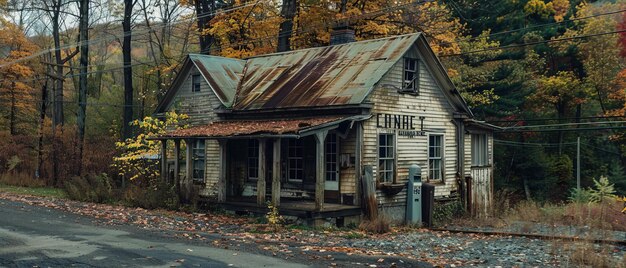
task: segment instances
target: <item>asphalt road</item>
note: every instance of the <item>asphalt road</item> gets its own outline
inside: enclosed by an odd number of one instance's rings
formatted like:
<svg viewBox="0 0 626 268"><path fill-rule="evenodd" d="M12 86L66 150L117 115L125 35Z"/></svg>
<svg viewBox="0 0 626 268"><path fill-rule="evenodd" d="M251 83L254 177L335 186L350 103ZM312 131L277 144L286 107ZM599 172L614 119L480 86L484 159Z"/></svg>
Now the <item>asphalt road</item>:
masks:
<svg viewBox="0 0 626 268"><path fill-rule="evenodd" d="M283 259L239 251L216 248L186 242L163 233L145 230L131 226L108 227L95 225L91 219L55 210L4 200L0 200L0 267L171 267L175 266L188 267L303 267L303 264L291 263Z"/></svg>

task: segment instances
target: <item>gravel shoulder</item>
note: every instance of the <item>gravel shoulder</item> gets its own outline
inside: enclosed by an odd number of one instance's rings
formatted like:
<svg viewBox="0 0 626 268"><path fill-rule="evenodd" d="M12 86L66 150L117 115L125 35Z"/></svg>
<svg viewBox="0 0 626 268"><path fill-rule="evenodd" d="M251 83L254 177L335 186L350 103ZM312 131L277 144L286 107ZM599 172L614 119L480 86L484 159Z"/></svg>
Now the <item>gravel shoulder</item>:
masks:
<svg viewBox="0 0 626 268"><path fill-rule="evenodd" d="M609 264L624 265L625 247L611 244L598 244L558 239L542 239L513 236L455 233L420 229L395 228L391 233L381 235L367 234L357 230L309 229L291 226L275 229L270 226L258 223L256 218L209 213L188 213L130 208L119 206L96 204L4 193L0 193L0 203L19 202L29 210L46 207L48 212L78 219L86 224L122 230L126 228L140 229L139 239L147 237L172 240L186 247L212 248L240 252L316 267L426 267L437 266L460 267L566 267L579 265L572 257L582 250L588 254L601 254Z"/></svg>

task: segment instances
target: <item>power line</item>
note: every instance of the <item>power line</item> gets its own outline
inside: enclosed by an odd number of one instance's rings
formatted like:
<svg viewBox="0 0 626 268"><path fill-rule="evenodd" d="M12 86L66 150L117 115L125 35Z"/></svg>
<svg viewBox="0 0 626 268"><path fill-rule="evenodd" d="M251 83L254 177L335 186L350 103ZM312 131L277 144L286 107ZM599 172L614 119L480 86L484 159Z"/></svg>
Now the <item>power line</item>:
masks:
<svg viewBox="0 0 626 268"><path fill-rule="evenodd" d="M556 132L563 131L561 132L572 131L586 131L607 130L619 130L626 129L626 126L615 126L611 127L599 127L577 128L564 128L542 129L512 129L512 130L505 128L501 130L496 130L496 132L507 133L528 132Z"/></svg>
<svg viewBox="0 0 626 268"><path fill-rule="evenodd" d="M535 121L542 121L573 120L577 120L596 119L600 119L621 118L626 118L626 116L589 116L585 117L576 117L554 118L542 118L522 119L500 120L488 120L485 122L494 123L509 122L513 122L528 121L526 122Z"/></svg>
<svg viewBox="0 0 626 268"><path fill-rule="evenodd" d="M575 126L590 125L594 125L601 124L599 125L606 124L619 124L626 123L626 121L602 121L600 122L591 122L571 123L550 124L538 125L529 125L523 126L509 127L506 129L515 130L519 129L538 128L546 127L565 126Z"/></svg>
<svg viewBox="0 0 626 268"><path fill-rule="evenodd" d="M607 32L598 33L585 35L581 35L569 37L553 39L546 40L519 44L509 45L501 47L494 47L483 49L465 52L452 54L441 55L438 57L445 57L458 56L496 50L502 50L522 47L534 45L550 43L567 41L585 38L601 36L605 35L621 33L626 32L626 28L622 30L619 30Z"/></svg>
<svg viewBox="0 0 626 268"><path fill-rule="evenodd" d="M278 37L283 37L293 33L301 34L310 32L321 29L323 27L309 27L308 30L297 31L291 30L285 32L276 36L270 36L263 38L252 39L232 44L228 46L214 48L204 51L207 52L216 51L220 49L229 48L242 45L253 42L257 42L266 40L275 39ZM380 12L386 12L397 9L404 8L408 6L421 4L426 2L430 2L432 0L421 0L423 1L418 1L384 8L374 11L353 16L345 18L343 20L349 20L361 18L364 18L371 15L380 14L384 14ZM124 66L116 68L95 71L88 74L93 73L105 72L124 68ZM316 24L318 26L328 26L335 23L333 22L326 22L328 23ZM137 64L135 65L140 65L148 63L156 63L155 61L146 62ZM32 79L28 80L21 80L18 82L27 81L33 81L38 79ZM16 61L7 63L8 64L18 63ZM63 76L66 77L72 77L78 75L71 75L69 76ZM7 80L0 80L2 82ZM101 65L94 65L97 66L103 66Z"/></svg>
<svg viewBox="0 0 626 268"><path fill-rule="evenodd" d="M186 21L194 21L200 18L212 16L218 14L227 13L235 11L239 9L254 5L257 3L248 3L248 4L236 6L228 9L220 10L187 19L183 19L178 21L172 22L165 22L160 26L151 26L149 29L141 31L134 31L123 32L122 36L113 35L113 37L106 37L87 40L86 42L78 42L65 44L59 47L58 50L64 49L68 49L76 47L86 43L86 45L90 45L104 41L109 41L117 39L128 36L145 34L146 33L150 33L156 29L160 28L164 28L170 25L174 25L182 23ZM0 64L0 68L27 60L32 59L47 53L51 53L57 50L56 48L41 50L30 55L7 63Z"/></svg>
<svg viewBox="0 0 626 268"><path fill-rule="evenodd" d="M612 15L624 12L626 12L626 9L619 10L603 13L596 14L584 17L569 19L558 22L547 23L543 24L539 24L533 25L526 27L494 33L489 34L488 36L493 36L512 33L531 29L540 28L562 24L572 22L589 19L603 16ZM480 39L480 35L475 37L473 37L462 39L459 41L466 41Z"/></svg>

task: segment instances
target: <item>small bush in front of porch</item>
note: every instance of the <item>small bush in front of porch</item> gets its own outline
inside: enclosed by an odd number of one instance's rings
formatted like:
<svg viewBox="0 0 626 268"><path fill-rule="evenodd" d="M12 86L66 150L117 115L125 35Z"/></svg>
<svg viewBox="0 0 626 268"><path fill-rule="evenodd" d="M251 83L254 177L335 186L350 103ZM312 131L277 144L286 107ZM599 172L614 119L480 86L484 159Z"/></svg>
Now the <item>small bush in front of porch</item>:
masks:
<svg viewBox="0 0 626 268"><path fill-rule="evenodd" d="M274 227L274 230L278 230L282 225L284 222L284 218L279 214L279 210L277 206L270 202L267 202L267 206L269 210L266 214L267 223L272 226L273 229Z"/></svg>
<svg viewBox="0 0 626 268"><path fill-rule="evenodd" d="M157 179L153 179L146 182L135 181L123 192L122 200L127 206L140 207L150 209L162 208L167 209L174 210L179 208L179 198L175 190L175 186L168 184Z"/></svg>

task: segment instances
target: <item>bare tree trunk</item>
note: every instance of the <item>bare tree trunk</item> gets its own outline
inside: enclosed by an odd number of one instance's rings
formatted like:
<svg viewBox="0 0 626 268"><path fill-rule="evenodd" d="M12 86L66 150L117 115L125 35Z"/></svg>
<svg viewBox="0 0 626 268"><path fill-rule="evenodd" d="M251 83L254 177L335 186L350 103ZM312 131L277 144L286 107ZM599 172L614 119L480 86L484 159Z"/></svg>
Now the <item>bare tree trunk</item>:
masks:
<svg viewBox="0 0 626 268"><path fill-rule="evenodd" d="M64 77L64 60L61 55L60 34L60 27L59 22L60 16L61 0L56 0L52 6L52 32L54 44L55 51L56 71L56 75L59 79L56 80L56 85L54 89L54 102L53 109L54 113L53 120L53 128L59 125L64 126L64 113L63 109L64 105L63 93L64 85L64 79L60 79Z"/></svg>
<svg viewBox="0 0 626 268"><path fill-rule="evenodd" d="M297 0L283 0L281 12L281 16L284 21L280 25L278 36L278 45L277 52L287 51L291 50L291 46L290 41L292 37L293 25L293 21L296 14L297 6Z"/></svg>
<svg viewBox="0 0 626 268"><path fill-rule="evenodd" d="M38 162L36 174L37 178L41 177L41 173L43 168L43 142L45 118L47 105L48 85L48 80L46 79L41 91L41 95L40 118L40 123L38 136L38 159L37 157Z"/></svg>
<svg viewBox="0 0 626 268"><path fill-rule="evenodd" d="M87 87L88 59L89 53L87 40L88 42L89 12L89 0L80 0L79 10L80 8L79 34L80 46L79 87L78 98L79 106L77 119L78 131L78 146L79 162L78 175L82 175L82 166L84 145L85 123L86 117Z"/></svg>
<svg viewBox="0 0 626 268"><path fill-rule="evenodd" d="M11 98L11 103L9 121L10 119L10 132L11 136L16 135L16 98L15 89L16 83L12 81L10 90Z"/></svg>
<svg viewBox="0 0 626 268"><path fill-rule="evenodd" d="M132 30L131 25L131 19L133 7L137 0L124 0L124 8L123 29L124 35L122 49L124 69L124 101L123 124L123 130L122 141L132 137L132 130L130 125L133 115L133 85L131 59L131 49L132 51L131 42L132 38L131 33Z"/></svg>
<svg viewBox="0 0 626 268"><path fill-rule="evenodd" d="M201 53L206 54L210 54L212 48L216 41L213 36L205 33L206 29L210 28L209 22L215 16L212 14L216 9L216 5L215 0L194 0L195 7L196 9L197 23L199 34L199 41L200 45Z"/></svg>

